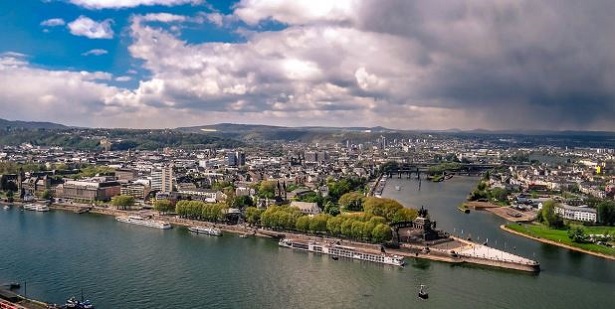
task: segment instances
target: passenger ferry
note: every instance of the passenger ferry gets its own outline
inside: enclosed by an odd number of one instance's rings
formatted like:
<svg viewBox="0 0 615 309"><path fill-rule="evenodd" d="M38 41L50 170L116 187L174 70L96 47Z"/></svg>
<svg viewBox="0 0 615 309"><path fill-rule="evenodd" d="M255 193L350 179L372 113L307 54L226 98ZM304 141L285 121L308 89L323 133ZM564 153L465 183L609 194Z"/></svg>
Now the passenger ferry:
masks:
<svg viewBox="0 0 615 309"><path fill-rule="evenodd" d="M166 230L167 229L171 229L172 227L169 223L161 221L145 218L140 216L130 215L132 216L128 216L116 217L116 220L120 222L133 224L138 225L155 228Z"/></svg>
<svg viewBox="0 0 615 309"><path fill-rule="evenodd" d="M209 227L195 226L193 226L188 228L189 231L196 234L201 234L213 236L222 236L222 232L219 228Z"/></svg>
<svg viewBox="0 0 615 309"><path fill-rule="evenodd" d="M50 208L46 205L42 204L30 203L28 204L24 204L23 207L24 210L34 211L41 212L46 212L50 211Z"/></svg>
<svg viewBox="0 0 615 309"><path fill-rule="evenodd" d="M404 258L401 256L382 253L378 254L361 251L361 250L354 247L344 246L337 244L321 244L314 242L308 242L308 243L297 241L290 239L283 239L279 241L279 246L284 247L303 250L330 255L334 257L343 257L367 261L404 267L405 263Z"/></svg>

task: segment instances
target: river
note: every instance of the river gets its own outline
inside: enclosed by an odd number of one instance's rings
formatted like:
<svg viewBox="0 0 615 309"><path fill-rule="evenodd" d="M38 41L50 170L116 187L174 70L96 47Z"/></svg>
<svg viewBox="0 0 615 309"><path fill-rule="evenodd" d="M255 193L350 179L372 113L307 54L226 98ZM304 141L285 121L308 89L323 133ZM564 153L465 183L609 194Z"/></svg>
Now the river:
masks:
<svg viewBox="0 0 615 309"><path fill-rule="evenodd" d="M393 178L386 186L384 196L395 198L406 205L425 205L440 228L481 239L488 239L492 246L512 251L541 262L543 270L539 275L413 260L404 269L366 262L342 260L335 261L327 257L280 248L274 240L253 238L243 239L229 233L220 238L191 235L184 227L163 231L119 223L111 217L92 214L79 215L68 212L54 211L47 213L22 212L16 209L0 210L0 233L2 240L0 251L0 282L27 281L27 293L30 297L58 303L73 295L80 297L81 291L100 308L412 308L416 307L443 308L611 308L615 286L615 263L597 258L538 243L500 231L501 219L487 213L473 212L468 215L458 212L456 207L475 184L476 178L457 178L441 183L422 182L420 192L417 181ZM416 296L419 284L426 284L430 293L429 301L421 301ZM394 185L399 185L402 190L396 191Z"/></svg>

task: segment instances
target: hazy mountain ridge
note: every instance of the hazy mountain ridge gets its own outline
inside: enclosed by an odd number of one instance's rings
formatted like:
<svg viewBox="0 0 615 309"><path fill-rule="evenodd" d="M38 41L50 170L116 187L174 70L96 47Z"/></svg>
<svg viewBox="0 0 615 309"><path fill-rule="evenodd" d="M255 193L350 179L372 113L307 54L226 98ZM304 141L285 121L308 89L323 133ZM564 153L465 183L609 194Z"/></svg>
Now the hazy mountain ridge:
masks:
<svg viewBox="0 0 615 309"><path fill-rule="evenodd" d="M0 129L6 129L9 127L12 129L64 129L69 127L67 126L52 122L25 121L17 120L9 120L0 118Z"/></svg>

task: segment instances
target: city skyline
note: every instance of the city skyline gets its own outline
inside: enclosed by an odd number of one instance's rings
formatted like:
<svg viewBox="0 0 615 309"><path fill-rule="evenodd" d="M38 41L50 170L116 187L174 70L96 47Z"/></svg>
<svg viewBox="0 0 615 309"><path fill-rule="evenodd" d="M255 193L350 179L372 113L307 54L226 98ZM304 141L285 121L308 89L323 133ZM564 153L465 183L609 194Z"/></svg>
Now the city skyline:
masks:
<svg viewBox="0 0 615 309"><path fill-rule="evenodd" d="M610 48L615 43L607 31L615 25L609 14L615 10L615 4L605 1L586 2L480 1L428 1L296 1L110 0L34 0L0 4L0 34L5 38L0 45L0 118L31 121L49 121L72 126L95 127L167 128L214 124L223 122L291 126L382 126L394 129L423 130L469 129L512 130L596 130L615 131L615 123L609 117L615 109L615 79L611 73L615 60Z"/></svg>

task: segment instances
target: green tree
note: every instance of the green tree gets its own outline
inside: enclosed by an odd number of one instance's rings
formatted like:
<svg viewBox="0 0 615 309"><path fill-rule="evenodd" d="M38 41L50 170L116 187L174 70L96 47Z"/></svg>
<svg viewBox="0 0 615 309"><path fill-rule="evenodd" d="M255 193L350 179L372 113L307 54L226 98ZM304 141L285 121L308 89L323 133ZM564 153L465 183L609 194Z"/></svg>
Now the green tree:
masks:
<svg viewBox="0 0 615 309"><path fill-rule="evenodd" d="M394 200L386 198L367 197L363 205L364 210L365 214L383 217L389 222L392 221L395 214L398 210L405 208L400 203Z"/></svg>
<svg viewBox="0 0 615 309"><path fill-rule="evenodd" d="M344 218L340 216L335 216L337 217L330 218L327 222L326 226L328 233L334 236L339 236L341 233L341 228L343 221L344 223Z"/></svg>
<svg viewBox="0 0 615 309"><path fill-rule="evenodd" d="M547 200L549 201L544 202L541 210L541 219L544 223L550 227L558 228L563 226L563 221L555 212L556 202L552 200Z"/></svg>
<svg viewBox="0 0 615 309"><path fill-rule="evenodd" d="M339 208L336 204L331 201L327 201L325 204L324 211L325 213L330 215L332 216L336 216L340 214L340 212Z"/></svg>
<svg viewBox="0 0 615 309"><path fill-rule="evenodd" d="M343 209L349 211L362 211L363 209L363 202L365 198L362 193L354 192L349 192L347 193L346 193L340 197L338 202L340 206Z"/></svg>
<svg viewBox="0 0 615 309"><path fill-rule="evenodd" d="M273 181L261 181L258 188L258 195L262 197L270 198L274 198L276 192L277 182Z"/></svg>
<svg viewBox="0 0 615 309"><path fill-rule="evenodd" d="M615 201L611 200L604 200L600 202L599 202L597 207L597 211L599 222L604 225L615 225Z"/></svg>
<svg viewBox="0 0 615 309"><path fill-rule="evenodd" d="M385 241L390 240L392 237L392 232L389 226L385 224L381 223L376 226L372 232L372 241L376 243L381 243Z"/></svg>
<svg viewBox="0 0 615 309"><path fill-rule="evenodd" d="M316 192L311 192L307 193L297 197L297 200L300 201L304 202L317 203L317 204L322 210L324 200L321 194Z"/></svg>
<svg viewBox="0 0 615 309"><path fill-rule="evenodd" d="M576 226L571 228L568 230L568 236L573 242L582 243L586 241L586 237L585 230L580 226Z"/></svg>
<svg viewBox="0 0 615 309"><path fill-rule="evenodd" d="M363 238L363 232L365 223L360 221L353 221L351 225L351 232L352 238L359 240L362 240Z"/></svg>
<svg viewBox="0 0 615 309"><path fill-rule="evenodd" d="M51 200L53 197L53 195L51 191L47 189L46 191L45 189L41 196L41 198L45 199L46 200Z"/></svg>
<svg viewBox="0 0 615 309"><path fill-rule="evenodd" d="M297 230L303 232L308 232L306 231L310 230L310 217L306 216L301 216L303 217L298 218L296 222L296 228Z"/></svg>
<svg viewBox="0 0 615 309"><path fill-rule="evenodd" d="M154 209L160 212L161 213L167 213L172 212L175 208L169 200L156 200L154 203Z"/></svg>
<svg viewBox="0 0 615 309"><path fill-rule="evenodd" d="M245 213L246 221L251 225L256 225L260 224L261 216L264 210L259 209L255 207L248 207L245 209Z"/></svg>
<svg viewBox="0 0 615 309"><path fill-rule="evenodd" d="M477 185L477 189L480 191L484 191L485 190L487 185L486 184L486 183L482 181Z"/></svg>
<svg viewBox="0 0 615 309"><path fill-rule="evenodd" d="M319 214L311 218L309 226L310 231L314 233L325 233L327 230L327 223L328 221L331 217L328 215L323 214Z"/></svg>
<svg viewBox="0 0 615 309"><path fill-rule="evenodd" d="M395 223L398 222L405 222L414 220L418 216L418 212L416 209L406 208L401 208L403 209L398 209L393 216L391 222Z"/></svg>
<svg viewBox="0 0 615 309"><path fill-rule="evenodd" d="M244 196L239 196L235 197L231 206L234 208L244 209L245 207L249 207L254 206L254 202L252 198L251 197L247 195L242 195Z"/></svg>
<svg viewBox="0 0 615 309"><path fill-rule="evenodd" d="M135 201L134 197L133 196L123 195L119 195L112 198L111 204L117 207L117 209L128 209L128 208L133 206Z"/></svg>
<svg viewBox="0 0 615 309"><path fill-rule="evenodd" d="M349 218L346 218L341 224L340 229L341 235L345 236L346 237L352 237L352 228L353 220Z"/></svg>
<svg viewBox="0 0 615 309"><path fill-rule="evenodd" d="M500 202L507 202L508 200L508 191L502 188L494 188L489 191L489 195L494 199Z"/></svg>

